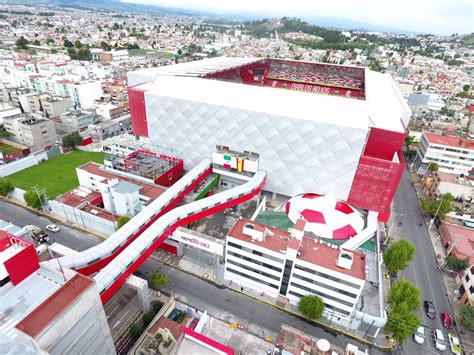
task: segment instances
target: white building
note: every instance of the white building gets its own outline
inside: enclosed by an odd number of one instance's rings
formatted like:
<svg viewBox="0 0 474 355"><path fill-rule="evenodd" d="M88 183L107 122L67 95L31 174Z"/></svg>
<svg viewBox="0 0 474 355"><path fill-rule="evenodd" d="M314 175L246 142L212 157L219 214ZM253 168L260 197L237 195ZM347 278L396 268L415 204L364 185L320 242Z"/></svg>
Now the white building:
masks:
<svg viewBox="0 0 474 355"><path fill-rule="evenodd" d="M411 93L408 98L408 104L411 110L415 113L420 113L430 111L440 111L445 105L444 100L443 102L442 97L437 94L431 93Z"/></svg>
<svg viewBox="0 0 474 355"><path fill-rule="evenodd" d="M77 109L88 109L94 107L94 101L100 99L103 94L102 86L100 81L83 81L85 82L80 82L69 84L69 91L75 105Z"/></svg>
<svg viewBox="0 0 474 355"><path fill-rule="evenodd" d="M424 132L420 140L420 145L415 160L414 167L423 173L430 163L436 163L439 167L439 171L454 174L463 174L467 176L474 166L474 141L462 138L450 136L446 136Z"/></svg>
<svg viewBox="0 0 474 355"><path fill-rule="evenodd" d="M463 303L466 303L472 305L470 306L474 306L474 265L472 265L467 269L466 270L464 276L462 279L461 285L459 288L459 297Z"/></svg>
<svg viewBox="0 0 474 355"><path fill-rule="evenodd" d="M244 288L250 288L275 298L286 300L295 306L303 295L314 294L322 298L325 305L325 315L345 325L353 313L365 283L365 261L363 253L344 251L324 243L318 242L311 238L303 236L304 223L301 219L291 233L245 219L239 219L229 232L226 239L225 264L225 280L239 285Z"/></svg>

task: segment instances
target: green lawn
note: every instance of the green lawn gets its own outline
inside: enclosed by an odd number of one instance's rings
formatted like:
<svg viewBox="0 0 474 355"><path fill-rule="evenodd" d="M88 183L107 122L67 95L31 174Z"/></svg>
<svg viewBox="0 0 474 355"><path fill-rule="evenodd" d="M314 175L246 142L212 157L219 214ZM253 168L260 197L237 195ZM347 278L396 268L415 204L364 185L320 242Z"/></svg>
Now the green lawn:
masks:
<svg viewBox="0 0 474 355"><path fill-rule="evenodd" d="M8 177L16 187L26 190L35 185L45 189L49 198L54 198L78 186L78 181L75 168L83 164L91 161L99 163L103 163L104 157L104 153L100 153L79 151L73 151L73 152L59 156L41 163L37 165L14 174Z"/></svg>
<svg viewBox="0 0 474 355"><path fill-rule="evenodd" d="M3 143L0 142L0 152L4 154L10 154L15 153L21 150L17 148L7 144Z"/></svg>

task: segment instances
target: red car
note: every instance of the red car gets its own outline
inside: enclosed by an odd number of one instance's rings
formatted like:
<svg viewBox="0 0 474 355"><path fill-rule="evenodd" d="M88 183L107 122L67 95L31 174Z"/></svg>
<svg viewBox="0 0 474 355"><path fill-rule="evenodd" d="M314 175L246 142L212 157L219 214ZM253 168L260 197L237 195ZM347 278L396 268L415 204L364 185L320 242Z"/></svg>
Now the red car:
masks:
<svg viewBox="0 0 474 355"><path fill-rule="evenodd" d="M194 318L191 323L189 327L189 329L194 330L197 325L199 321L199 319L195 318Z"/></svg>
<svg viewBox="0 0 474 355"><path fill-rule="evenodd" d="M442 322L442 323L446 328L451 329L453 325L453 323L451 315L448 313L442 313L440 314L440 318Z"/></svg>

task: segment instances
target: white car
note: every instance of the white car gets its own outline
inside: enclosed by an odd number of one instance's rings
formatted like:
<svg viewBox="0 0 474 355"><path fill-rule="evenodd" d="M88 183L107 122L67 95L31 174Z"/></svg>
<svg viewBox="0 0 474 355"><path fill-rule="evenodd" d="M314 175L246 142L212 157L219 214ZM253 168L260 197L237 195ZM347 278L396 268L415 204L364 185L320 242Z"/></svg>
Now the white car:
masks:
<svg viewBox="0 0 474 355"><path fill-rule="evenodd" d="M413 337L415 342L419 344L424 344L425 338L424 326L420 326L414 334Z"/></svg>
<svg viewBox="0 0 474 355"><path fill-rule="evenodd" d="M461 352L460 343L458 338L455 334L449 333L448 336L449 341L451 349L451 351L455 354L461 354Z"/></svg>
<svg viewBox="0 0 474 355"><path fill-rule="evenodd" d="M55 233L59 231L60 229L57 225L53 224L50 224L46 226L46 228L48 231L55 232Z"/></svg>
<svg viewBox="0 0 474 355"><path fill-rule="evenodd" d="M432 335L433 333L433 339L436 349L440 350L441 351L445 351L446 349L446 342L444 338L444 336L441 330L439 329L434 329Z"/></svg>

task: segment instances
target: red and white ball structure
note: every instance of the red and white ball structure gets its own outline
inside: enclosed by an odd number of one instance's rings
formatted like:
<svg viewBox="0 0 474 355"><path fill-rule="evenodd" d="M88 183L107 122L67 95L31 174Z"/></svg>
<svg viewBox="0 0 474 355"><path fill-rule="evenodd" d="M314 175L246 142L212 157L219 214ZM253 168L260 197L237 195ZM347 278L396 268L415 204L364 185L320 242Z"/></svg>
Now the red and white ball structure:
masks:
<svg viewBox="0 0 474 355"><path fill-rule="evenodd" d="M319 237L329 239L337 239L341 240L350 238L361 232L364 228L364 219L361 213L346 203L336 199L313 193L307 193L290 198L286 204L286 212L290 220L295 224L299 218L306 220L305 230L313 233Z"/></svg>

